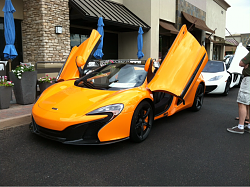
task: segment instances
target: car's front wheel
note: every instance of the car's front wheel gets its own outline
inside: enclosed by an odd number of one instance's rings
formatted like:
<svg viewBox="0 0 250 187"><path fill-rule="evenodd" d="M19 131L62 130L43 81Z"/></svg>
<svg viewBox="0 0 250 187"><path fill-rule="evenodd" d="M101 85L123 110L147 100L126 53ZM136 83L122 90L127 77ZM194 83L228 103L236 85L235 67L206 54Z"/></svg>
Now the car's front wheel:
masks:
<svg viewBox="0 0 250 187"><path fill-rule="evenodd" d="M133 115L131 124L130 135L130 139L134 142L141 142L147 138L152 127L154 119L153 110L151 105L146 101L142 101L137 107Z"/></svg>
<svg viewBox="0 0 250 187"><path fill-rule="evenodd" d="M191 108L193 111L199 111L201 108L203 104L204 94L204 86L201 84L199 84L198 88L197 88L193 104Z"/></svg>

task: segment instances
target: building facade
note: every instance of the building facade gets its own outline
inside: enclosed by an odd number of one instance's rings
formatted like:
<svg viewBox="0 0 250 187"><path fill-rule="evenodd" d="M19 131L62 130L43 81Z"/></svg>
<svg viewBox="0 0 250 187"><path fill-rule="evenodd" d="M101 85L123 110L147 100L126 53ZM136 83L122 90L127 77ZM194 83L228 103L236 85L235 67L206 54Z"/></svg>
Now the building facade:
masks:
<svg viewBox="0 0 250 187"><path fill-rule="evenodd" d="M137 59L137 40L138 30L140 26L143 28L143 46L144 60L150 57L155 58L164 56L168 51L182 25L186 24L190 31L197 39L202 44L206 47L210 59L222 59L225 52L225 34L226 10L231 6L223 0L117 0L16 0L11 1L16 10L14 14L16 30L16 37L15 46L19 55L12 63L13 68L21 62L29 63L34 63L38 61L62 61L66 60L73 46L78 45L86 39L90 34L92 29L96 29L98 17L102 16L104 19L104 45L103 50L104 54L103 59ZM0 60L4 60L2 52L5 46L3 21L4 13L0 11ZM54 31L59 25L63 32L59 34ZM4 6L4 1L0 1L0 6L1 10Z"/></svg>
<svg viewBox="0 0 250 187"><path fill-rule="evenodd" d="M240 42L241 42L244 47L246 47L250 52L250 33L246 33L242 34L236 34L228 36L226 36L226 40L227 42L233 44L229 46L226 46L225 51L225 52L227 55L230 54L234 54L237 47Z"/></svg>

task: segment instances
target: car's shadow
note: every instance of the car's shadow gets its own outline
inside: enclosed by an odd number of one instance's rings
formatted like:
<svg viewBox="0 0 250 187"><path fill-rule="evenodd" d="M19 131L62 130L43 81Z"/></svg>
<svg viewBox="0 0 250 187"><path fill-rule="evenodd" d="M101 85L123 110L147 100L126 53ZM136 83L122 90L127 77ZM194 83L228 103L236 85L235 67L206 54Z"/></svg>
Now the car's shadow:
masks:
<svg viewBox="0 0 250 187"><path fill-rule="evenodd" d="M228 97L228 95L230 95L230 92L238 92L239 88L240 87L236 87L236 86L232 88L231 89L230 87L229 94L226 96L222 94L207 94L207 93L203 96L210 98L219 98Z"/></svg>
<svg viewBox="0 0 250 187"><path fill-rule="evenodd" d="M58 151L76 153L82 154L83 152L89 154L93 154L93 155L101 153L103 154L107 153L118 152L121 150L129 150L134 149L134 145L135 146L140 149L141 148L146 147L150 144L154 144L155 143L150 141L158 141L159 135L159 131L161 132L163 130L169 133L173 127L178 129L178 124L177 119L184 115L184 116L189 115L195 113L189 109L185 110L181 111L174 115L169 117L164 117L160 119L154 121L153 127L151 130L149 137L144 141L140 143L136 143L129 140L130 139L119 142L103 145L70 145L55 141L44 138L30 132L29 131L27 127L27 134L28 132L27 138L35 144L35 145L40 147L40 149L51 150L53 149Z"/></svg>
<svg viewBox="0 0 250 187"><path fill-rule="evenodd" d="M89 154L109 153L116 152L122 150L129 150L134 148L134 146L141 147L141 148L149 144L153 144L155 143L150 141L158 141L161 131L165 131L169 133L169 131L173 132L177 131L176 129L180 128L181 124L179 118L188 118L189 115L196 117L196 112L192 112L189 108L179 112L169 117L165 117L154 121L154 124L149 136L144 142L140 143L134 143L129 140L125 140L120 142L103 145L69 145L65 144L55 141L44 138L29 132L28 127L26 131L28 140L33 142L33 144L43 149L55 150L65 152L77 153L82 154L83 152ZM218 94L206 94L204 98L204 104L206 104L206 98L210 100L211 99L221 99L229 97ZM235 91L239 90L236 88L231 88L230 90ZM205 108L202 110L206 110Z"/></svg>
<svg viewBox="0 0 250 187"><path fill-rule="evenodd" d="M63 143L47 139L31 133L30 132L27 133L30 133L27 137L28 139L38 146L43 149L56 149L57 151L59 150L64 152L68 152L81 153L84 151L86 153L96 154L102 152L109 152L109 153L114 151L116 152L120 150L130 146L134 144L129 140L125 140L120 142L103 145L73 145L63 144Z"/></svg>

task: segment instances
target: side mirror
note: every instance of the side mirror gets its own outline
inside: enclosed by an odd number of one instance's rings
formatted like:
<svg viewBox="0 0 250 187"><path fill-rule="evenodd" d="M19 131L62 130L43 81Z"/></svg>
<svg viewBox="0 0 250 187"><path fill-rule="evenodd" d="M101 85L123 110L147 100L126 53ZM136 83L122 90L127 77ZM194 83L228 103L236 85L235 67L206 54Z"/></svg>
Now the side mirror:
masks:
<svg viewBox="0 0 250 187"><path fill-rule="evenodd" d="M76 63L78 67L84 66L86 63L86 62L83 58L82 56L77 56L76 59Z"/></svg>
<svg viewBox="0 0 250 187"><path fill-rule="evenodd" d="M152 61L152 58L148 58L148 59L145 64L144 69L147 73L148 71Z"/></svg>

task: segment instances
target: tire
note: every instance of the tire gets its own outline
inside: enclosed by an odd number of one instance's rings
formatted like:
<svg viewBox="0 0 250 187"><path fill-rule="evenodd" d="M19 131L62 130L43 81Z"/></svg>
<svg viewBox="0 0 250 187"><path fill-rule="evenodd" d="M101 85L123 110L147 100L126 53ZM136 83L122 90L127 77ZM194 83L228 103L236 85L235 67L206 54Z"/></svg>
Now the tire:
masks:
<svg viewBox="0 0 250 187"><path fill-rule="evenodd" d="M240 75L240 79L239 84L235 87L239 88L240 88L240 87L243 77L244 76Z"/></svg>
<svg viewBox="0 0 250 187"><path fill-rule="evenodd" d="M232 76L228 77L227 84L226 82L225 90L222 95L227 96L229 93L231 81L231 77Z"/></svg>
<svg viewBox="0 0 250 187"><path fill-rule="evenodd" d="M193 104L191 108L193 111L199 111L201 108L203 104L204 94L204 86L201 84L199 84L198 88L197 88Z"/></svg>
<svg viewBox="0 0 250 187"><path fill-rule="evenodd" d="M151 105L146 101L142 101L136 108L132 118L130 132L130 140L138 143L144 141L148 136L153 124L154 118L153 110Z"/></svg>

